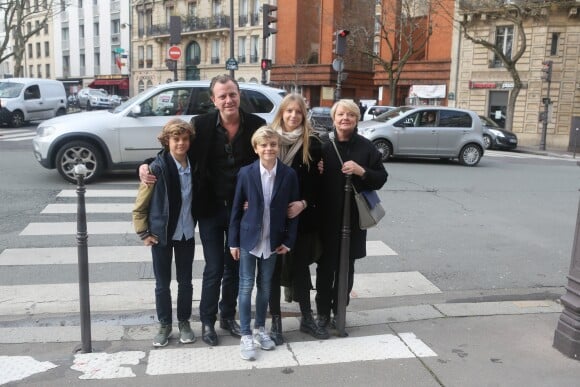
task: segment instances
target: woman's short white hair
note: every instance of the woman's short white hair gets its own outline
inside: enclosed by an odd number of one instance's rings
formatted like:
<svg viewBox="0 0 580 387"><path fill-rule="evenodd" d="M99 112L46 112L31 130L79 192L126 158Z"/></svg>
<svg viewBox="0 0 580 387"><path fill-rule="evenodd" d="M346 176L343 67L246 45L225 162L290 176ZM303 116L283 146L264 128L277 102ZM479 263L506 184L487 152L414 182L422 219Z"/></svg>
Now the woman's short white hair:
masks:
<svg viewBox="0 0 580 387"><path fill-rule="evenodd" d="M360 110L358 105L353 101L349 99L342 99L336 102L335 102L331 109L330 114L333 120L338 106L340 106L347 110L347 111L355 114L357 118L357 121L360 120Z"/></svg>

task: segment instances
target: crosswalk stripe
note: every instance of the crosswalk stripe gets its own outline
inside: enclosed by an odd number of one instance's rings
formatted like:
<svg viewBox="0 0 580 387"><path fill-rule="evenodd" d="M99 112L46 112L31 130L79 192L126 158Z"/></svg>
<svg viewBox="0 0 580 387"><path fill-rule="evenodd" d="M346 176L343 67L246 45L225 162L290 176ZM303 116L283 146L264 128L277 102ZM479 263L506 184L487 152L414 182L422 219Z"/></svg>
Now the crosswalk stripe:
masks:
<svg viewBox="0 0 580 387"><path fill-rule="evenodd" d="M136 189L132 190L116 189L105 190L97 189L90 189L90 188L86 190L85 197L97 197L101 198L106 197L106 198L117 197L130 197L135 198L137 194L138 190ZM63 190L56 196L65 198L72 197L77 197L76 190Z"/></svg>
<svg viewBox="0 0 580 387"><path fill-rule="evenodd" d="M77 222L48 222L46 223L29 223L19 235L24 236L55 235L73 235L77 233ZM87 222L87 230L88 234L98 235L111 234L134 234L135 231L131 221L123 221L121 222Z"/></svg>
<svg viewBox="0 0 580 387"><path fill-rule="evenodd" d="M86 203L85 206L86 213L131 213L133 209L134 205L133 203ZM75 213L77 212L77 204L48 204L41 212L41 214Z"/></svg>
<svg viewBox="0 0 580 387"><path fill-rule="evenodd" d="M58 247L56 248L24 248L6 249L0 253L0 266L52 265L63 264L77 264L78 252L77 247ZM138 263L151 261L151 252L149 247L142 246L88 246L88 255L89 263L93 264L110 263ZM382 241L367 241L367 256L394 256L398 254ZM203 259L203 249L200 242L196 242L195 255L195 259Z"/></svg>
<svg viewBox="0 0 580 387"><path fill-rule="evenodd" d="M57 283L55 284L40 284L0 286L3 301L0 305L0 315L18 315L52 313L79 313L78 283ZM136 281L96 282L90 284L90 306L92 312L112 312L155 309L155 299L154 294L155 284L154 280ZM442 292L420 273L414 272L374 273L355 273L355 280L351 298L377 298L414 295L434 294ZM193 294L194 300L199 301L201 293L201 279L193 279ZM177 299L177 287L174 283L171 290L173 301Z"/></svg>
<svg viewBox="0 0 580 387"><path fill-rule="evenodd" d="M0 138L0 141L11 142L20 141L31 140L36 136L34 135L30 135L32 136L27 136L12 138L3 138L5 139Z"/></svg>

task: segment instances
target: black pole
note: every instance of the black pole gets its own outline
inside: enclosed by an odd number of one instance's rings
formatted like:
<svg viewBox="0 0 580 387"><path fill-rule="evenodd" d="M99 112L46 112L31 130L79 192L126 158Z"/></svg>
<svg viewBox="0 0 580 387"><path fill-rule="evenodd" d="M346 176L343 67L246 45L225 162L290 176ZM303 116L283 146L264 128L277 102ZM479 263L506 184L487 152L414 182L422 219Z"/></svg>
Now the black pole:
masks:
<svg viewBox="0 0 580 387"><path fill-rule="evenodd" d="M568 357L576 360L580 360L580 205L579 203L575 231L575 235L572 248L571 261L566 288L566 292L560 299L564 308L560 316L554 336L553 346L562 353Z"/></svg>
<svg viewBox="0 0 580 387"><path fill-rule="evenodd" d="M349 173L345 178L343 216L341 233L340 256L338 275L338 290L337 305L336 326L339 338L349 336L345 331L346 309L348 297L348 283L349 271L350 249L350 240L351 236L350 219L351 197L352 187L351 183L352 177Z"/></svg>
<svg viewBox="0 0 580 387"><path fill-rule="evenodd" d="M548 113L549 111L550 97L551 79L548 79L547 96L544 100L544 115L542 125L542 129L540 143L539 150L545 150L546 148L547 127L548 123Z"/></svg>
<svg viewBox="0 0 580 387"><path fill-rule="evenodd" d="M80 318L81 331L82 353L88 353L92 352L91 337L90 301L89 288L88 257L86 212L85 203L85 191L84 179L86 172L86 167L82 164L77 164L74 171L77 178L77 187L76 191L78 199L77 206L77 230L78 262L79 284Z"/></svg>
<svg viewBox="0 0 580 387"><path fill-rule="evenodd" d="M235 33L234 26L234 1L230 0L230 43L229 41L230 47L230 58L234 58L234 31ZM230 71L230 75L232 79L235 79L235 72L233 68L231 68Z"/></svg>
<svg viewBox="0 0 580 387"><path fill-rule="evenodd" d="M178 74L177 67L178 61L176 60L174 60L173 66L174 74L174 81L178 81Z"/></svg>

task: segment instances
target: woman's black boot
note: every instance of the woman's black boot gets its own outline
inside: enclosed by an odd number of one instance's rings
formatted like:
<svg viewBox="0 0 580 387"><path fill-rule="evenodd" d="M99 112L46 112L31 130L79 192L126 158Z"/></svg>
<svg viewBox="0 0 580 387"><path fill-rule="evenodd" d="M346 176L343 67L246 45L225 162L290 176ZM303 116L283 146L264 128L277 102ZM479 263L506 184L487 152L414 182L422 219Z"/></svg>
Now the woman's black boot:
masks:
<svg viewBox="0 0 580 387"><path fill-rule="evenodd" d="M282 335L282 325L281 316L279 315L272 315L272 323L270 333L270 338L274 341L276 345L280 345L284 343L284 339Z"/></svg>
<svg viewBox="0 0 580 387"><path fill-rule="evenodd" d="M329 339L329 334L326 328L321 326L317 324L313 317L312 312L303 313L301 320L300 327L300 331L309 334L315 338L320 339Z"/></svg>

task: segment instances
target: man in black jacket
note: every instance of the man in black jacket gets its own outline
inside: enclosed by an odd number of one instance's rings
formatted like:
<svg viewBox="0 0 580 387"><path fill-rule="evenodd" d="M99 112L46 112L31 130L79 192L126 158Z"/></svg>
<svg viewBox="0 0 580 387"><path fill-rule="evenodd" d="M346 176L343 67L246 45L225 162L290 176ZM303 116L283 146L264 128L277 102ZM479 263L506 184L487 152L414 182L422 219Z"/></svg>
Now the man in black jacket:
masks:
<svg viewBox="0 0 580 387"><path fill-rule="evenodd" d="M227 243L228 226L232 202L235 190L237 173L241 167L254 161L257 157L251 145L251 137L258 128L266 124L261 117L240 110L240 88L236 80L227 75L220 75L213 78L210 84L210 95L217 111L197 116L191 120L196 132L196 137L187 155L197 166L200 191L196 193L193 205L198 220L200 236L203 246L205 263L200 304L200 319L202 323L202 340L212 346L218 345L218 337L214 328L219 306L220 316L220 327L235 336L240 336L240 328L235 319L239 280L239 263L232 259ZM148 183L155 181L147 176L147 167L140 166L141 180ZM222 296L220 301L220 283Z"/></svg>

